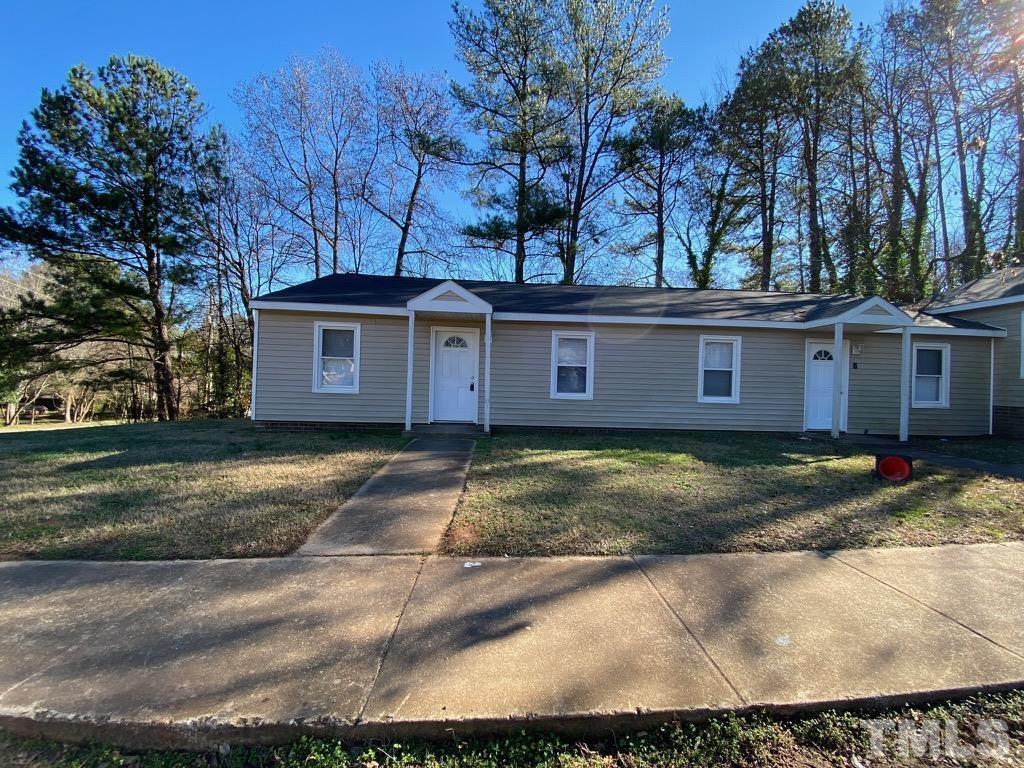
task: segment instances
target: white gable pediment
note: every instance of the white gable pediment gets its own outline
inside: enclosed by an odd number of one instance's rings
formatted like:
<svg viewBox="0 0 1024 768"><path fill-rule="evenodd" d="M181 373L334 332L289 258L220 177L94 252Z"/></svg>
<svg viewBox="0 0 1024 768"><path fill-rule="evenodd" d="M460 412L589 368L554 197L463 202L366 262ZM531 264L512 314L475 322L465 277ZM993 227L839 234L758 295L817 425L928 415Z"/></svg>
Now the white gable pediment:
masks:
<svg viewBox="0 0 1024 768"><path fill-rule="evenodd" d="M839 315L821 319L808 323L807 327L817 327L841 323L854 323L892 327L897 326L913 326L913 318L901 309L881 297L873 296Z"/></svg>
<svg viewBox="0 0 1024 768"><path fill-rule="evenodd" d="M493 311L490 304L455 282L448 280L423 293L407 302L407 309L414 311L477 313L489 314Z"/></svg>

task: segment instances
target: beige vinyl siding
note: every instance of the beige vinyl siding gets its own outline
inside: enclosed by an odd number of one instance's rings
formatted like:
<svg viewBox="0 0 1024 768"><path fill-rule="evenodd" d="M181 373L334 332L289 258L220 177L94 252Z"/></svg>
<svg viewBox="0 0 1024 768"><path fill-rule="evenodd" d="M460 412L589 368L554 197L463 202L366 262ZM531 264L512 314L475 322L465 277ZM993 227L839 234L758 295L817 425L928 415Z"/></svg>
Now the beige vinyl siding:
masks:
<svg viewBox="0 0 1024 768"><path fill-rule="evenodd" d="M627 325L600 325L587 328L578 324L495 323L493 329L492 379L493 383L491 420L493 425L787 431L802 431L803 417L804 333L754 330ZM552 330L594 330L595 334L594 396L592 400L550 399ZM740 399L739 404L697 403L698 342L701 335L742 336Z"/></svg>
<svg viewBox="0 0 1024 768"><path fill-rule="evenodd" d="M989 429L989 388L990 338L948 337L930 335L912 337L915 343L949 343L951 356L949 408L910 408L910 434L920 436L955 436L987 434ZM851 343L861 345L861 354L851 356L850 385L849 390L848 433L895 434L899 425L901 339L899 334L871 334L851 337Z"/></svg>
<svg viewBox="0 0 1024 768"><path fill-rule="evenodd" d="M807 338L828 339L826 334L783 331L627 325L599 325L494 322L492 332L492 425L512 426L706 429L798 432L803 429L805 355ZM403 424L405 412L407 318L399 317L344 315L260 310L255 420L276 421ZM951 347L950 409L911 409L911 433L922 435L979 435L988 432L989 339L929 336L916 340L949 342ZM849 431L893 434L898 430L899 404L900 337L895 334L852 335L851 342L862 344L862 353L851 358L849 401ZM361 323L359 394L313 393L314 324L318 322ZM552 330L585 330L595 332L594 396L592 400L551 399L550 392ZM700 335L742 338L739 404L697 402ZM413 422L428 422L431 328L472 328L480 331L480 367L477 382L479 423L483 423L484 341L482 321L417 317L414 357Z"/></svg>
<svg viewBox="0 0 1024 768"><path fill-rule="evenodd" d="M259 314L259 341L257 359L256 404L254 420L364 423L403 423L405 411L406 353L407 319L391 317L323 314L261 310ZM316 322L355 322L361 325L359 387L359 394L319 393L313 391L314 361L314 326Z"/></svg>
<svg viewBox="0 0 1024 768"><path fill-rule="evenodd" d="M1024 381L1021 377L1022 353L1022 331L1021 316L1024 311L1024 302L959 313L964 318L1006 329L1007 337L995 339L996 351L995 406L1024 407Z"/></svg>

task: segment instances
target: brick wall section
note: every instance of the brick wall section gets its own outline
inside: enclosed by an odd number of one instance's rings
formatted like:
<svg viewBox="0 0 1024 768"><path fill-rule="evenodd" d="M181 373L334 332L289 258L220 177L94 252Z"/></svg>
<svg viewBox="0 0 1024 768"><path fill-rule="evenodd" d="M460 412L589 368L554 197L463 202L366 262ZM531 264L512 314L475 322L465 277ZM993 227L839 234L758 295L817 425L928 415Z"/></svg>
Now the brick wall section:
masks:
<svg viewBox="0 0 1024 768"><path fill-rule="evenodd" d="M1024 407L1004 406L994 406L993 411L993 430L996 435L1015 437L1024 437Z"/></svg>

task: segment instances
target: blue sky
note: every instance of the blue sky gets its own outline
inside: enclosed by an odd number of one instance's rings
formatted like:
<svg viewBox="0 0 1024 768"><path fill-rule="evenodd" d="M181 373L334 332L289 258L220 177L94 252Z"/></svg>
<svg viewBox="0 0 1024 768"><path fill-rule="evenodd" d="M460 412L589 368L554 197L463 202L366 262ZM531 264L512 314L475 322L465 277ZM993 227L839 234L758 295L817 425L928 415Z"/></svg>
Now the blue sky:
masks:
<svg viewBox="0 0 1024 768"><path fill-rule="evenodd" d="M133 53L150 56L188 76L199 89L214 119L232 129L238 122L230 96L235 86L259 72L273 70L292 54L309 55L331 45L362 66L381 58L405 64L408 68L445 71L457 77L460 72L449 34L450 3L445 0L420 0L248 2L229 0L130 1L118 0L48 0L7 4L4 10L4 41L0 51L0 206L13 203L8 177L17 160L16 133L38 100L41 87L59 87L70 67L81 62L96 67L113 54ZM665 46L670 59L664 85L693 104L714 91L715 83L732 72L742 52L759 41L796 11L801 0L691 0L670 5L672 32ZM849 0L855 23L876 21L884 0Z"/></svg>

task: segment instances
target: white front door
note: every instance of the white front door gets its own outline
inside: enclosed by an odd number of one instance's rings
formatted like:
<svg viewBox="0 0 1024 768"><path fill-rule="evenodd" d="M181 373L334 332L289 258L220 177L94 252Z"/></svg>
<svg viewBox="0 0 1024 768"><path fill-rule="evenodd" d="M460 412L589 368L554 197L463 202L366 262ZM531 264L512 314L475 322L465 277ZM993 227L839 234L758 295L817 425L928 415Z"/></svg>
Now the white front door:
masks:
<svg viewBox="0 0 1024 768"><path fill-rule="evenodd" d="M432 385L432 400L431 421L477 422L477 418L479 357L478 352L479 331L473 329L433 329Z"/></svg>
<svg viewBox="0 0 1024 768"><path fill-rule="evenodd" d="M805 428L809 430L830 430L832 426L834 373L834 367L837 363L833 342L819 342L811 341L806 343L805 407ZM843 415L841 428L845 429L847 375L843 384L843 399L841 410ZM844 343L844 347L848 350L848 345Z"/></svg>

